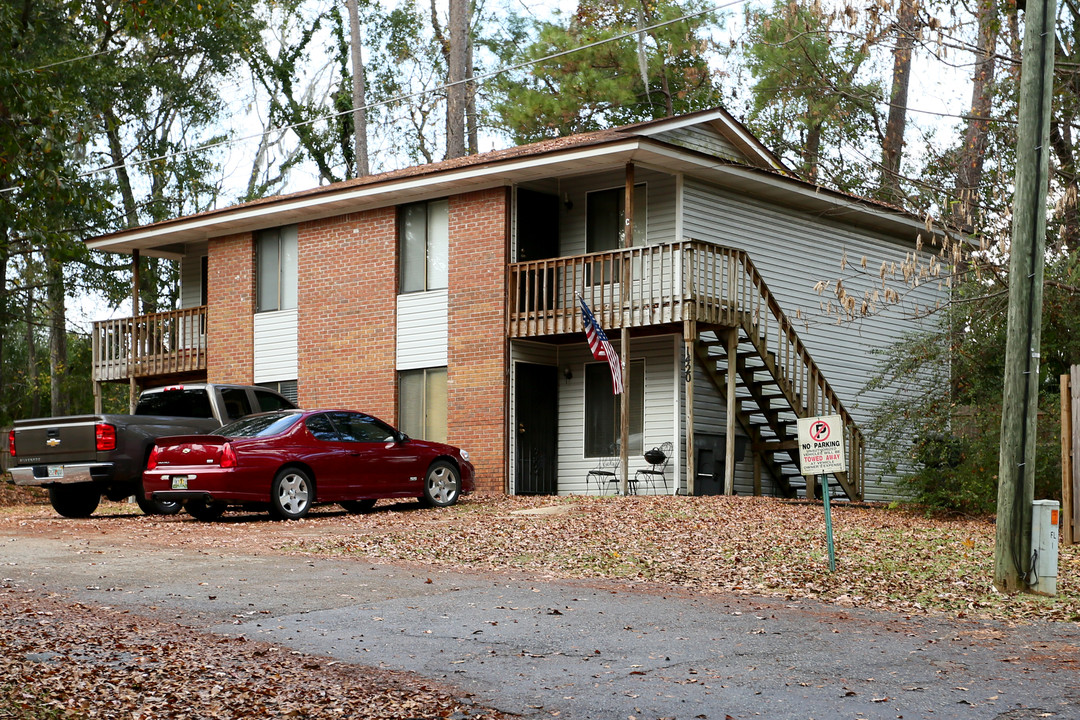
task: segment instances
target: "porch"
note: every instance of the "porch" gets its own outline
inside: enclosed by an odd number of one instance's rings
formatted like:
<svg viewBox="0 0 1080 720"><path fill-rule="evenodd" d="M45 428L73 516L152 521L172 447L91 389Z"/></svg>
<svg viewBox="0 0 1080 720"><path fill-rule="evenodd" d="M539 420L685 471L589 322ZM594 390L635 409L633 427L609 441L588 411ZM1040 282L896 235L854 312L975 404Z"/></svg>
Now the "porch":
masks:
<svg viewBox="0 0 1080 720"><path fill-rule="evenodd" d="M205 379L207 366L206 337L207 309L205 305L186 309L94 322L92 330L92 377L95 383L128 381L154 377L155 382L167 382L174 379Z"/></svg>
<svg viewBox="0 0 1080 720"><path fill-rule="evenodd" d="M786 495L806 486L799 469L796 425L799 418L823 415L839 415L843 422L849 470L832 479L852 501L863 498L865 467L864 440L861 431L809 353L798 334L745 251L690 239L679 242L515 263L508 267L508 337L558 342L560 336L584 332L576 295L582 295L608 334L624 328L637 330L634 336L682 331L688 374L693 362L702 368L726 400L729 415L750 440L755 477L767 472ZM692 385L687 382L688 427L694 427ZM687 437L688 476L692 478L693 437ZM806 494L816 494L811 485Z"/></svg>

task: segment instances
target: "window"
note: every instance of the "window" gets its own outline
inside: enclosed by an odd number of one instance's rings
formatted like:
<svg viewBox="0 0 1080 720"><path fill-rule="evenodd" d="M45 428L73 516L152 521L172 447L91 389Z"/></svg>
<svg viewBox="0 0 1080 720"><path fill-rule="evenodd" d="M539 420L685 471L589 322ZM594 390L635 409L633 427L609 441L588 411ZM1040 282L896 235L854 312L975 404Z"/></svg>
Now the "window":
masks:
<svg viewBox="0 0 1080 720"><path fill-rule="evenodd" d="M598 252L618 249L622 247L625 230L625 188L613 188L606 190L591 192L587 194L586 252ZM637 184L634 189L634 246L645 245L647 216L646 211L647 194L645 184Z"/></svg>
<svg viewBox="0 0 1080 720"><path fill-rule="evenodd" d="M399 213L399 239L401 263L401 293L407 293L446 288L448 284L449 230L449 205L447 199L403 206Z"/></svg>
<svg viewBox="0 0 1080 720"><path fill-rule="evenodd" d="M258 383L257 385L274 391L278 393L294 404L298 403L298 384L297 380L281 380ZM256 393L259 400L260 406L265 405L261 394ZM277 409L273 407L262 407L262 411Z"/></svg>
<svg viewBox="0 0 1080 720"><path fill-rule="evenodd" d="M247 394L247 390L243 388L230 388L220 388L219 392L223 407L229 421L237 420L253 413L252 408Z"/></svg>
<svg viewBox="0 0 1080 720"><path fill-rule="evenodd" d="M260 412L266 412L287 409L292 409L295 407L294 403L279 390L277 392L282 394L277 394L257 389L253 391ZM295 381L293 381L293 397L295 397ZM283 383L276 383L275 384L280 385Z"/></svg>
<svg viewBox="0 0 1080 720"><path fill-rule="evenodd" d="M376 419L363 414L342 412L333 412L328 414L332 422L339 432L342 441L347 442L370 443L382 443L395 441L396 437L394 430L387 425Z"/></svg>
<svg viewBox="0 0 1080 720"><path fill-rule="evenodd" d="M584 444L586 457L602 457L618 455L621 418L621 402L626 395L615 396L612 392L610 368L606 363L588 363L585 367L585 427ZM628 454L635 455L643 452L644 382L645 364L643 360L630 361L630 379L628 391L630 401Z"/></svg>
<svg viewBox="0 0 1080 720"><path fill-rule="evenodd" d="M316 414L308 417L306 421L306 427L315 439L325 441L340 441L340 437L336 429L329 419L326 414Z"/></svg>
<svg viewBox="0 0 1080 720"><path fill-rule="evenodd" d="M443 367L399 372L399 412L398 425L401 431L416 438L439 442L446 442L447 434L447 369Z"/></svg>
<svg viewBox="0 0 1080 720"><path fill-rule="evenodd" d="M262 312L295 309L297 304L298 231L295 225L259 232L256 237L257 267L256 271L257 301L256 312Z"/></svg>

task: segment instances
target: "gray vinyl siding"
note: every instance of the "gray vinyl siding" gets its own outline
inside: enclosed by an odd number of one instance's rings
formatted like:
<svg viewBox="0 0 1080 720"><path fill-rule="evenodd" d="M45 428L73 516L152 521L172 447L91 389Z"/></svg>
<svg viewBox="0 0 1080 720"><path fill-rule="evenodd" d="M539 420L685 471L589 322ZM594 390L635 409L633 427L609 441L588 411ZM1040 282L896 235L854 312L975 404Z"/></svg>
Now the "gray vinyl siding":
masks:
<svg viewBox="0 0 1080 720"><path fill-rule="evenodd" d="M916 303L924 308L946 298L946 291L936 280L925 283L906 296L904 308L889 307L876 316L838 324L835 316L823 316L820 305L836 298L829 291L818 297L813 286L820 280L833 280L841 275L840 259L846 250L849 265L857 266L865 255L869 272L865 279L845 281L849 291L859 296L882 286L876 271L883 261L901 263L912 247L825 219L757 201L687 178L684 187L684 236L745 249L788 316L795 321L798 334L847 409L855 416L865 434L872 408L891 400L888 392L859 394L878 367L874 351L884 349L921 325L909 316ZM881 465L870 446L865 497L869 500L890 500L893 478L881 478ZM797 312L801 312L803 322L795 320Z"/></svg>
<svg viewBox="0 0 1080 720"><path fill-rule="evenodd" d="M719 133L711 128L700 125L695 125L657 134L656 139L690 149L723 158L738 161L745 161L747 156Z"/></svg>
<svg viewBox="0 0 1080 720"><path fill-rule="evenodd" d="M404 294L397 296L396 370L404 370L446 366L448 362L448 290L441 290Z"/></svg>
<svg viewBox="0 0 1080 720"><path fill-rule="evenodd" d="M625 186L625 172L620 170L607 173L566 179L561 182L560 191L564 201L564 206L560 213L560 256L584 255L586 248L587 193L594 191ZM644 242L637 236L635 245L676 242L676 180L674 175L638 168L635 174L635 184L645 183L647 203L646 216L646 233ZM569 209L565 209L565 201L573 206Z"/></svg>
<svg viewBox="0 0 1080 720"><path fill-rule="evenodd" d="M298 310L286 310L258 313L254 315L253 350L253 382L258 383L298 379L298 353L297 342Z"/></svg>
<svg viewBox="0 0 1080 720"><path fill-rule="evenodd" d="M677 398L676 385L678 366L675 357L674 335L631 340L631 362L644 359L645 369L643 444L645 450L669 440L675 445L675 457L668 473L668 490L669 494L676 479L676 468L681 465L681 436L676 436L681 405ZM569 367L574 377L568 380L560 380L559 391L558 478L559 494L587 494L586 474L597 465L596 459L584 457L584 390L585 364L595 362L585 344L559 347L558 367ZM632 477L637 469L646 469L649 464L637 453L629 459L629 472ZM680 470L677 474L681 478L685 472ZM664 492L661 486L655 491Z"/></svg>
<svg viewBox="0 0 1080 720"><path fill-rule="evenodd" d="M202 258L208 254L208 242L192 243L185 246L185 253L180 262L180 309L200 307L202 298L202 281L201 272Z"/></svg>

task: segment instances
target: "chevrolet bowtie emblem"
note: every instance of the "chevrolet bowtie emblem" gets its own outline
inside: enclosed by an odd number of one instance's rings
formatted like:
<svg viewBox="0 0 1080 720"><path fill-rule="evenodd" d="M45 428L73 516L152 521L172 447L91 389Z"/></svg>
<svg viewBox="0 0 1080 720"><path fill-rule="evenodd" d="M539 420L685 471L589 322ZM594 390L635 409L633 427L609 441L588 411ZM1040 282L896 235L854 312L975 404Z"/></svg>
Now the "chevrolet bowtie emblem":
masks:
<svg viewBox="0 0 1080 720"><path fill-rule="evenodd" d="M50 447L54 447L60 444L61 440L57 438L51 438L46 441L46 445Z"/></svg>
<svg viewBox="0 0 1080 720"><path fill-rule="evenodd" d="M184 448L181 452L185 454L190 453L190 449L188 448Z"/></svg>

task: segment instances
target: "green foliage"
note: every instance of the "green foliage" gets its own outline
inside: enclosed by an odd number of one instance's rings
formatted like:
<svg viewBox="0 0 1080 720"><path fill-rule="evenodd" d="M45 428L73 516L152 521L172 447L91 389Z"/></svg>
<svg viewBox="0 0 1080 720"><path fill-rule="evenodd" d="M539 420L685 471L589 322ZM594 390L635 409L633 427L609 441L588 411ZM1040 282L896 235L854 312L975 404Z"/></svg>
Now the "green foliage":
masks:
<svg viewBox="0 0 1080 720"><path fill-rule="evenodd" d="M908 336L884 351L878 374L864 391L889 389L893 399L876 410L870 427L870 443L885 459L885 474L900 476L900 489L906 491L911 500L931 510L977 514L994 512L998 483L1001 411L1006 336L1007 286L997 282L971 281L958 288L953 302L942 314L936 329ZM1078 271L1076 253L1047 262L1041 354L1038 435L1036 442L1035 498L1051 498L1060 496L1059 377L1080 356L1077 337L1080 326L1080 296L1061 282Z"/></svg>
<svg viewBox="0 0 1080 720"><path fill-rule="evenodd" d="M805 177L851 191L869 191L867 184L873 175L862 158L851 163L845 146L862 147L867 128L879 122L875 99L883 94L880 81L861 78L872 57L872 25L853 35L836 31L841 19L850 20L850 16L826 13L818 3L804 4L777 0L770 11L749 7L745 13L749 31L746 52L747 67L754 80L748 125L765 143Z"/></svg>
<svg viewBox="0 0 1080 720"><path fill-rule="evenodd" d="M520 144L713 107L719 104L719 90L706 56L711 43L706 30L719 23L719 18L711 12L592 47L587 46L706 9L707 4L695 0L679 2L672 0L644 3L625 0L583 0L570 17L558 16L552 21L536 21L531 29L537 39L530 44L508 43L503 47L502 61L508 65L527 62L575 48L585 48L532 65L522 72L498 79L492 110L504 129Z"/></svg>

